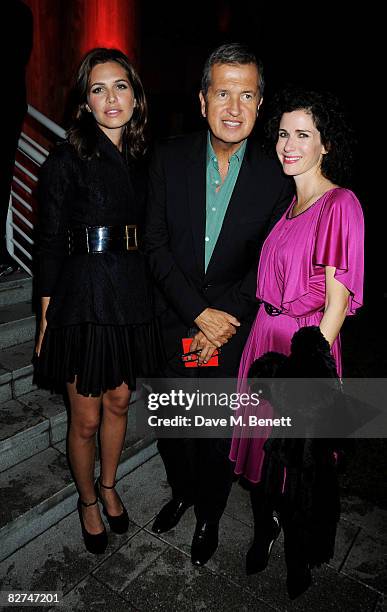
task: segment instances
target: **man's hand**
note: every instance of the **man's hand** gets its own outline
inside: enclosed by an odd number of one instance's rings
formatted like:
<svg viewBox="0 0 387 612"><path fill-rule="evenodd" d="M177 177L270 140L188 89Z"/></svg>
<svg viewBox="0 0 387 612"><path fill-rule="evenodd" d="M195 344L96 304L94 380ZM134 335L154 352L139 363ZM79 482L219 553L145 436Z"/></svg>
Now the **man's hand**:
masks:
<svg viewBox="0 0 387 612"><path fill-rule="evenodd" d="M223 311L210 308L206 308L195 320L196 325L197 325L210 342L218 348L227 342L236 332L236 327L240 326L240 322L233 316Z"/></svg>
<svg viewBox="0 0 387 612"><path fill-rule="evenodd" d="M213 354L217 349L217 347L207 339L203 332L199 331L194 337L190 347L189 351L202 350L198 357L199 364L203 363L207 363L211 358Z"/></svg>

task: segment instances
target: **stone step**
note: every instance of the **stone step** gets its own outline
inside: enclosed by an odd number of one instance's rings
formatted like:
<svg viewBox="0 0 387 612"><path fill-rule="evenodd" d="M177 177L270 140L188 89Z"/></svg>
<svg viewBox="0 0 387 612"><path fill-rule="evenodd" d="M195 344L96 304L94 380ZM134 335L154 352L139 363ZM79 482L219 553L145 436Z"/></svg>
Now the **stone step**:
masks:
<svg viewBox="0 0 387 612"><path fill-rule="evenodd" d="M32 297L32 278L24 272L16 272L10 275L0 282L0 307L21 302L31 301Z"/></svg>
<svg viewBox="0 0 387 612"><path fill-rule="evenodd" d="M30 301L24 301L19 303L6 305L0 307L0 347L2 349L26 342L33 339L35 335L36 325L36 321Z"/></svg>
<svg viewBox="0 0 387 612"><path fill-rule="evenodd" d="M2 349L0 353L0 403L11 399L27 393L35 388L32 382L33 374L33 367L31 362L34 346L34 341L30 340L26 342Z"/></svg>
<svg viewBox="0 0 387 612"><path fill-rule="evenodd" d="M35 455L51 446L55 446L66 439L67 431L67 412L62 395L54 395L45 390L38 389L19 397L0 404L0 473ZM136 429L136 424L133 419L136 413L132 411L132 407L141 396L141 392L132 395L128 421L128 425L126 437L126 445L133 442L133 433ZM56 448L65 454L65 441L62 447Z"/></svg>
<svg viewBox="0 0 387 612"><path fill-rule="evenodd" d="M65 439L67 430L67 413L61 395L52 395L48 392L43 390L37 390L7 402L0 404L0 473L29 458L55 444Z"/></svg>
<svg viewBox="0 0 387 612"><path fill-rule="evenodd" d="M4 559L74 510L76 504L77 492L68 467L65 451L66 442L62 441L50 442L49 446L16 464L0 473L0 499L3 500L0 506L0 561ZM143 402L140 398L132 404L129 411L128 428L117 476L119 480L157 453L155 441L151 435L143 436L137 433L135 427L137 410L143 410ZM43 415L43 409L37 410L32 409L36 402L31 396L24 404L18 399L19 406L13 406L18 415L25 409L30 410L29 425L35 432L36 450L50 439L50 429L46 430L49 419ZM16 423L14 437L19 435L21 440L27 428L18 432ZM99 464L97 460L96 476L99 472ZM30 452L33 446L32 441L29 445ZM11 414L12 405L7 408ZM8 457L13 455L9 450ZM58 423L58 433L60 428Z"/></svg>

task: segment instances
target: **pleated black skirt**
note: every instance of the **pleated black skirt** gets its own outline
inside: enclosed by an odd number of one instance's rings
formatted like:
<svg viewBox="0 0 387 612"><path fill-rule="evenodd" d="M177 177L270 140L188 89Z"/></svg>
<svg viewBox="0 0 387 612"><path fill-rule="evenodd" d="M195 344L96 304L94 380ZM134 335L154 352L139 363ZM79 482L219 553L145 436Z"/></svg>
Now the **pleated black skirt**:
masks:
<svg viewBox="0 0 387 612"><path fill-rule="evenodd" d="M35 380L39 386L57 391L62 390L67 382L72 383L76 380L77 392L83 395L97 397L102 393L126 383L133 391L136 387L136 379L153 375L164 360L164 352L158 325L156 320L149 323L129 326L101 325L86 323L58 328L47 328L39 357L36 361Z"/></svg>

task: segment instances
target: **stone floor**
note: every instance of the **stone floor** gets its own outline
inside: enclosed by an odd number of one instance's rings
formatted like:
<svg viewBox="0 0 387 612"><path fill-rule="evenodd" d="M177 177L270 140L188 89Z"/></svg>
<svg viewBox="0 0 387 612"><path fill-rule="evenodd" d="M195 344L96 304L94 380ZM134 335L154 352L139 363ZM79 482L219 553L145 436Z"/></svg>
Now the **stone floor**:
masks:
<svg viewBox="0 0 387 612"><path fill-rule="evenodd" d="M275 544L268 568L258 576L246 577L244 569L244 559L252 534L252 519L247 493L235 484L221 523L219 548L205 568L196 568L191 565L189 551L195 521L192 509L188 511L175 529L159 538L150 532L153 518L158 509L170 496L159 454L154 456L119 482L118 489L127 507L131 521L128 533L122 536L109 535L109 548L102 557L89 555L83 547L77 513L73 512L5 560L0 565L1 590L60 591L62 602L51 609L103 611L113 612L134 610L151 611L250 611L311 611L380 612L384 611L383 594L387 589L387 511L356 497L344 497L342 516L339 527L335 556L331 563L313 571L313 587L292 603L286 592L282 535Z"/></svg>
<svg viewBox="0 0 387 612"><path fill-rule="evenodd" d="M268 568L259 575L247 577L244 568L244 559L252 537L252 519L248 496L238 485L234 485L220 528L220 543L217 552L204 568L194 568L190 561L190 545L195 523L193 511L189 510L175 529L160 538L150 531L155 513L170 496L160 457L155 455L119 481L118 489L127 507L131 521L128 533L122 536L110 535L107 552L101 558L88 554L83 545L78 517L75 510L0 563L0 591L57 591L61 593L61 602L52 609L109 612L139 610L146 612L161 610L166 612L195 611L224 612L249 611L362 612L387 612L385 597L387 589L387 439L359 440L347 474L342 477L342 513L337 536L335 557L329 564L313 571L313 586L293 603L288 598L285 585L285 568L282 536L276 541ZM346 321L343 336L345 377L385 377L387 370L387 352L375 312L384 311L379 301L364 308L359 315ZM7 499L1 499L0 504L7 509Z"/></svg>

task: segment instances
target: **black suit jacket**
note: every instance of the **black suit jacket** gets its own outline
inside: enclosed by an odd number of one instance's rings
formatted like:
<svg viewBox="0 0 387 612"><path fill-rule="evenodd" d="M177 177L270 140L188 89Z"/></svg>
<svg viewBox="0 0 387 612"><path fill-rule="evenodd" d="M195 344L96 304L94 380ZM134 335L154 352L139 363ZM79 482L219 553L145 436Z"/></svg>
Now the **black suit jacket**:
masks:
<svg viewBox="0 0 387 612"><path fill-rule="evenodd" d="M206 212L206 171L207 131L168 140L155 148L150 168L150 183L145 244L152 272L158 287L156 302L164 331L167 353L171 355L180 349L180 339L194 323L194 319L208 306L223 310L237 317L243 324L231 341L224 346L227 353L233 352L237 363L257 308L256 291L257 264L262 243L268 232L289 204L293 191L293 183L285 178L277 161L267 156L258 143L249 139L242 164L214 251L206 272L204 267Z"/></svg>

